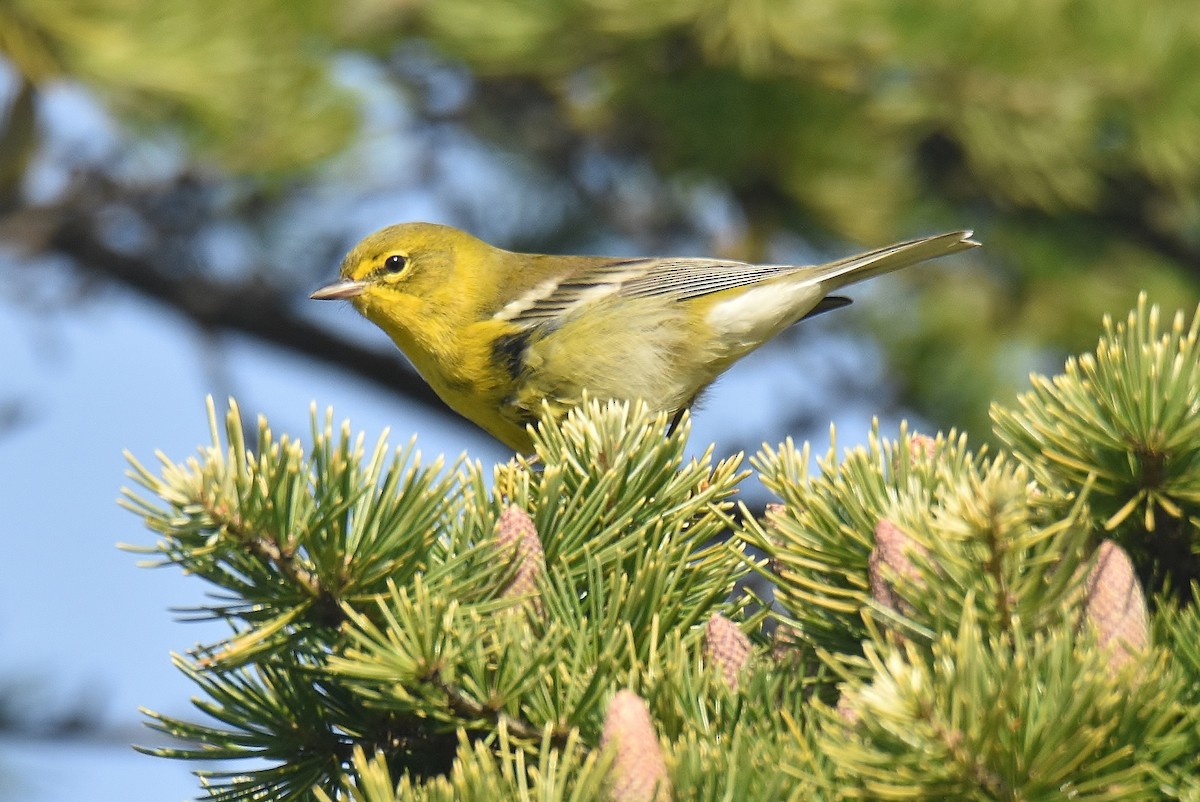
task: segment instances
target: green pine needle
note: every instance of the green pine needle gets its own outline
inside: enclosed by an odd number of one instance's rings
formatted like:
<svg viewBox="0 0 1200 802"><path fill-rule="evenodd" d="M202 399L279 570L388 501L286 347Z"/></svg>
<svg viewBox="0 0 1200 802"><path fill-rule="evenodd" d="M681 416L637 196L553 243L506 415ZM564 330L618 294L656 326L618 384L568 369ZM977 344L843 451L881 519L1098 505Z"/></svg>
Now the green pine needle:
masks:
<svg viewBox="0 0 1200 802"><path fill-rule="evenodd" d="M150 726L182 742L151 753L190 760L251 761L197 772L211 800L610 800L614 753L601 745L615 694L632 690L649 712L656 778L664 765L674 799L1196 799L1200 793L1200 619L1181 597L1151 596L1153 640L1117 666L1082 621L1096 530L1113 525L1136 563L1169 565L1164 576L1185 588L1197 507L1196 334L1178 317L1165 334L1144 302L1125 325L1110 326L1096 354L1070 362L1064 377L1037 382L1016 413L996 409L997 424L1017 454L971 452L964 436L870 435L867 446L827 454L812 471L808 446L766 448L751 462L781 501L761 521L733 508L742 459L685 458L687 421L668 434L668 419L639 403L586 403L535 431L536 462L516 458L489 471L475 462L424 465L413 443L395 451L314 413L310 444L274 434L262 419L248 436L235 404L221 420L209 402L212 444L181 464L160 455L156 472L130 459L135 484L122 500L159 538L142 551L205 580L217 593L191 616L226 620L230 635L175 661L197 688L198 721L147 712ZM775 582L774 605L760 606L737 585L753 570ZM761 624L777 618L770 649Z"/></svg>
<svg viewBox="0 0 1200 802"><path fill-rule="evenodd" d="M999 437L1024 461L1031 465L1041 483L1078 488L1093 478L1091 502L1108 530L1116 529L1135 514L1147 531L1153 531L1161 518L1200 517L1200 308L1188 326L1182 311L1175 314L1166 330L1162 329L1160 311L1141 294L1137 307L1123 323L1104 319L1105 332L1094 353L1067 360L1064 373L1052 379L1034 376L1032 391L1020 397L1016 411L995 405L992 412Z"/></svg>
<svg viewBox="0 0 1200 802"><path fill-rule="evenodd" d="M1123 323L1104 318L1104 334L1094 352L1068 360L1063 373L1051 379L1034 375L1032 390L1019 398L1015 409L993 406L992 415L998 436L1032 471L1039 486L1075 492L1090 483L1089 503L1103 528L1114 531L1129 548L1152 589L1168 585L1183 589L1200 576L1200 308L1190 322L1178 311L1164 328L1158 307L1148 303L1145 293Z"/></svg>

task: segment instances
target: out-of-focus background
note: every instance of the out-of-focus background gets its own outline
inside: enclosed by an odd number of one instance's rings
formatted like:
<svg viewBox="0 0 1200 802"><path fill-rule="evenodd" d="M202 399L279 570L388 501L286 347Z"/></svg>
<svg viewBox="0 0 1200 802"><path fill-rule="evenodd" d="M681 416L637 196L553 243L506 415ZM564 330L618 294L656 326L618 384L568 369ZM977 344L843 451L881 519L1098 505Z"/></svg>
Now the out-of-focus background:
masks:
<svg viewBox="0 0 1200 802"><path fill-rule="evenodd" d="M901 417L928 431L958 427L985 443L989 399L1010 400L1030 371L1055 371L1066 354L1093 344L1103 312L1125 313L1142 288L1167 309L1195 307L1200 280L1200 19L1191 0L1113 4L1095 0L977 0L905 4L877 0L360 0L0 0L0 675L0 799L182 799L199 793L187 765L136 755L128 744L159 742L139 725L138 705L186 716L191 686L171 667L168 654L220 635L214 627L178 623L168 608L200 604L205 588L172 570L146 571L113 544L154 542L114 501L123 482L123 448L151 463L156 449L182 459L207 439L204 395L236 396L244 412L267 414L275 430L306 434L312 401L375 437L387 426L398 443L416 433L426 455L468 453L486 463L508 457L500 446L444 410L380 334L345 306L307 301L358 237L393 221L424 220L454 224L506 248L552 252L704 255L791 262L817 261L920 234L973 226L986 248L855 288L855 306L796 328L736 367L707 397L695 420L692 443L726 453L793 436L826 449L831 420L843 446L862 440L875 414L891 432Z"/></svg>

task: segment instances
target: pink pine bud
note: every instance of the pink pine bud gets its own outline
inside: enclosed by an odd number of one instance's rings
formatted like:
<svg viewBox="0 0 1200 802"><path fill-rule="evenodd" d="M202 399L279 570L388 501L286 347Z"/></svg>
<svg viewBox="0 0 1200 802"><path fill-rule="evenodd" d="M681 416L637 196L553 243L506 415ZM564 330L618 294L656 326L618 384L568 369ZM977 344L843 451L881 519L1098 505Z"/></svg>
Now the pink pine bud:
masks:
<svg viewBox="0 0 1200 802"><path fill-rule="evenodd" d="M1144 652L1149 646L1150 638L1148 613L1143 591L1127 553L1112 540L1105 540L1099 546L1095 563L1086 580L1085 618L1095 627L1100 645L1108 649L1111 656L1110 669L1115 672L1123 666L1138 652Z"/></svg>
<svg viewBox="0 0 1200 802"><path fill-rule="evenodd" d="M516 571L502 592L503 597L528 597L532 608L539 616L543 611L541 602L538 596L538 581L546 572L544 551L532 518L522 508L511 504L501 514L496 525L496 536L503 556L511 555Z"/></svg>
<svg viewBox="0 0 1200 802"><path fill-rule="evenodd" d="M915 583L921 583L921 574L909 557L910 552L927 556L929 551L888 519L880 519L875 530L876 544L869 557L868 575L872 596L879 603L903 615L911 615L912 607L895 592L891 577L903 577Z"/></svg>
<svg viewBox="0 0 1200 802"><path fill-rule="evenodd" d="M923 458L927 459L933 457L937 448L937 440L924 434L914 433L909 439L909 453L912 461L916 461Z"/></svg>
<svg viewBox="0 0 1200 802"><path fill-rule="evenodd" d="M860 718L858 710L847 697L844 692L839 695L835 710L839 717L848 725L853 726L857 724Z"/></svg>
<svg viewBox="0 0 1200 802"><path fill-rule="evenodd" d="M770 657L779 667L797 667L800 663L801 652L799 648L801 642L795 627L781 620L776 626L772 634L772 639Z"/></svg>
<svg viewBox="0 0 1200 802"><path fill-rule="evenodd" d="M732 690L737 691L740 675L749 662L751 650L750 640L731 620L719 614L712 614L705 627L704 652L706 662L719 668L726 684Z"/></svg>
<svg viewBox="0 0 1200 802"><path fill-rule="evenodd" d="M614 802L671 802L671 788L665 763L647 706L643 699L630 690L621 690L615 694L608 706L603 724L601 746L616 750L610 771L609 798Z"/></svg>

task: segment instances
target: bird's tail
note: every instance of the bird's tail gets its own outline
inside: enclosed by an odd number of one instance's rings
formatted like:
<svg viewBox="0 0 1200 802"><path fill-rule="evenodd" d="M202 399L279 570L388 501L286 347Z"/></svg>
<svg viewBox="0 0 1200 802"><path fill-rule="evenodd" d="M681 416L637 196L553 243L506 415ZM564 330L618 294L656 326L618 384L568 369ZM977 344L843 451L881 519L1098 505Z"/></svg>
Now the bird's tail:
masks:
<svg viewBox="0 0 1200 802"><path fill-rule="evenodd" d="M900 269L917 263L971 249L981 244L970 238L973 231L963 230L899 243L821 266L815 277L826 293L847 285Z"/></svg>

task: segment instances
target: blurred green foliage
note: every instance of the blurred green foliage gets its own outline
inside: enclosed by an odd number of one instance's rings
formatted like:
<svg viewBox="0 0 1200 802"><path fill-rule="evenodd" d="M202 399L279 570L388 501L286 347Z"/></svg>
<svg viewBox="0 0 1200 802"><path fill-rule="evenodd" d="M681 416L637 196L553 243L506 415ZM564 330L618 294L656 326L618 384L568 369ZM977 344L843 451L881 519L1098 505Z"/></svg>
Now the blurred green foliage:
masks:
<svg viewBox="0 0 1200 802"><path fill-rule="evenodd" d="M0 49L30 82L65 74L85 80L137 119L170 120L234 170L297 170L346 144L356 116L329 70L338 53L362 53L417 96L423 88L394 67L397 48L417 39L471 73L469 96L455 116L497 144L562 174L578 168L579 154L599 151L613 158L652 164L665 181L717 184L732 197L745 225L718 248L743 259L766 256L781 230L871 244L946 227L973 226L987 247L974 265L943 265L912 276L920 288L870 312L899 380L898 394L939 424L984 432L988 399L1008 396L1030 367L1052 365L1062 351L1085 348L1103 312L1132 305L1140 289L1168 307L1192 305L1200 273L1200 18L1190 0L1160 0L1116 5L1098 0L976 0L909 4L870 0L672 0L650 4L626 0L359 0L343 4L257 0L198 4L176 0L0 0ZM604 198L592 198L594 217L605 214Z"/></svg>
<svg viewBox="0 0 1200 802"><path fill-rule="evenodd" d="M171 125L195 144L211 150L232 170L291 170L337 151L355 130L355 112L347 96L329 81L329 60L336 48L329 34L334 20L333 7L326 3L267 0L216 0L204 3L144 0L5 0L0 3L0 49L27 81L35 85L66 76L92 85L126 119Z"/></svg>

